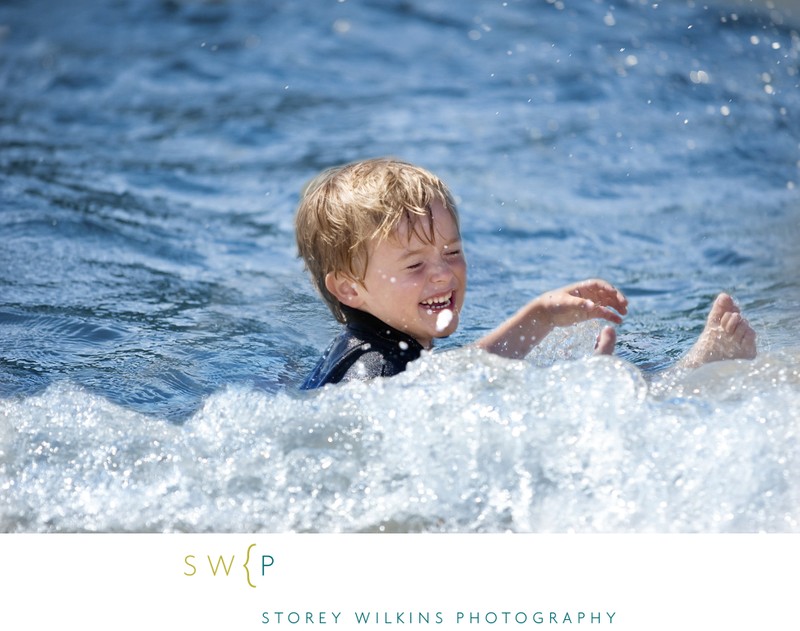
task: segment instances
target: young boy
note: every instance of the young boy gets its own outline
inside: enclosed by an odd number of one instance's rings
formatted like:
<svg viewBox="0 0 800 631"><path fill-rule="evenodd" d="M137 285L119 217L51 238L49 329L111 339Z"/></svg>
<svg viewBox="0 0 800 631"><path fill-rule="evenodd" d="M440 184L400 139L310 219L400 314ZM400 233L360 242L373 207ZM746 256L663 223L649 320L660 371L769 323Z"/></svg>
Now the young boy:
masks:
<svg viewBox="0 0 800 631"><path fill-rule="evenodd" d="M456 330L465 296L467 274L457 211L452 195L442 181L422 168L392 159L372 159L326 170L305 187L296 216L296 234L299 251L316 287L338 321L346 325L302 385L303 390L355 379L367 379L398 374L437 338L449 336ZM475 344L480 348L508 358L522 358L553 329L596 318L619 324L627 311L627 300L619 290L603 280L591 279L540 295ZM690 367L723 358L755 357L755 334L730 297L722 293L715 302L703 334L681 364ZM597 340L596 353L612 354L616 337L613 327L604 327Z"/></svg>

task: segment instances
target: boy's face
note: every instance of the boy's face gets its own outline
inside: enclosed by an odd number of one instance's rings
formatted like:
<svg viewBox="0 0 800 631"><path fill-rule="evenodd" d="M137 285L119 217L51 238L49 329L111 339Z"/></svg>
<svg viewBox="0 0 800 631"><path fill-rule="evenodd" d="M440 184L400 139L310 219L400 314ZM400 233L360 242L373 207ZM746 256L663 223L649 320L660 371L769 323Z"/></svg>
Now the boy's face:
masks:
<svg viewBox="0 0 800 631"><path fill-rule="evenodd" d="M460 310L463 304L466 285L466 264L459 232L453 217L440 201L431 202L434 240L430 243L416 235L406 221L400 224L393 238L373 241L369 250L369 260L363 285L350 285L353 296L344 303L367 312L391 326L412 336L426 348L430 348L434 338L448 336L457 329Z"/></svg>

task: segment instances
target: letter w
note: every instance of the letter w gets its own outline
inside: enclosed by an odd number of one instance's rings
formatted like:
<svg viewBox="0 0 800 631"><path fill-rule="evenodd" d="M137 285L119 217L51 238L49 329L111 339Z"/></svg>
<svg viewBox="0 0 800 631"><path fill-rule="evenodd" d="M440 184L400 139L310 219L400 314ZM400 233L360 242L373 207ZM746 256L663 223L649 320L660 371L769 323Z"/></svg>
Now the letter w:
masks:
<svg viewBox="0 0 800 631"><path fill-rule="evenodd" d="M221 555L218 559L216 565L212 562L211 555L207 556L211 570L213 575L216 576L219 569L220 563L225 571L225 575L228 576L230 571L233 566L235 555L231 557L230 565L226 565L223 557Z"/></svg>

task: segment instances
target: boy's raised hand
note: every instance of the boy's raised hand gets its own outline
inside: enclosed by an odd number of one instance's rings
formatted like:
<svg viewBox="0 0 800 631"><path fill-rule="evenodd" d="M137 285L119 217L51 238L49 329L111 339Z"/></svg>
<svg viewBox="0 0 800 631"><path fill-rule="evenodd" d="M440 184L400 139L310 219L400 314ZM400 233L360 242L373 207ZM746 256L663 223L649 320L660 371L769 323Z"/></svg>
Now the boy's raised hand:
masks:
<svg viewBox="0 0 800 631"><path fill-rule="evenodd" d="M626 315L628 301L621 292L608 282L600 279L589 279L545 293L535 299L536 311L546 318L553 327L569 326L590 319L604 319L617 324L622 322L621 315Z"/></svg>
<svg viewBox="0 0 800 631"><path fill-rule="evenodd" d="M627 300L621 292L608 282L598 279L590 279L545 293L533 300L494 330L477 342L477 346L491 352L505 357L516 358L523 357L548 334L556 327L569 326L586 320L599 318L618 324L622 322L621 315L627 314Z"/></svg>

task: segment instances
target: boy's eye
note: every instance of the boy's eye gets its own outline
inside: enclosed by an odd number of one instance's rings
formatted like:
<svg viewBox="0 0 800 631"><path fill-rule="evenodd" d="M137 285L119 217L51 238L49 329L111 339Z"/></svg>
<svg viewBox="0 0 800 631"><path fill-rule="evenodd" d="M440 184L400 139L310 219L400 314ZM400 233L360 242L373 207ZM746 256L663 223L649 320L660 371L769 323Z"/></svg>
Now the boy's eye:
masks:
<svg viewBox="0 0 800 631"><path fill-rule="evenodd" d="M420 268L422 265L422 263L421 262L417 262L409 265L405 268L411 270Z"/></svg>
<svg viewBox="0 0 800 631"><path fill-rule="evenodd" d="M461 254L461 250L459 249L455 249L457 250L448 250L444 253L447 255L459 255Z"/></svg>

